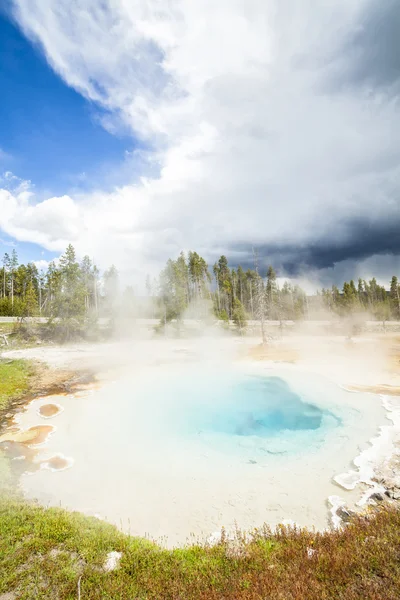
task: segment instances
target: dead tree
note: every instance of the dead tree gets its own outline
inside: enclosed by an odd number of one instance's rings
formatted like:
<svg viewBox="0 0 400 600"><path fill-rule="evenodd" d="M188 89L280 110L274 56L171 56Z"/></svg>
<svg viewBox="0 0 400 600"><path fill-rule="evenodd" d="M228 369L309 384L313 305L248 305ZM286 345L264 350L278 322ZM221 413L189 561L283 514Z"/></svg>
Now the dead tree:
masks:
<svg viewBox="0 0 400 600"><path fill-rule="evenodd" d="M260 322L262 343L264 346L267 342L265 322L266 306L265 297L265 293L263 281L259 274L258 263L258 252L253 248L254 265L256 274L256 283L255 306L255 315L257 320L258 318Z"/></svg>

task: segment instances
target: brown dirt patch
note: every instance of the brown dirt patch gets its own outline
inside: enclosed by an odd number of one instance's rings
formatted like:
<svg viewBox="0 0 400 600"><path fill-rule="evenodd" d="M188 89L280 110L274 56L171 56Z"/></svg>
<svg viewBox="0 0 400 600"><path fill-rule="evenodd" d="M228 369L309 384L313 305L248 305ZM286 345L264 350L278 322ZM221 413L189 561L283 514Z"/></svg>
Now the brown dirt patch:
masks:
<svg viewBox="0 0 400 600"><path fill-rule="evenodd" d="M294 349L282 344L260 344L251 348L248 353L248 356L254 360L262 361L262 360L293 363L297 362L300 357L298 352Z"/></svg>
<svg viewBox="0 0 400 600"><path fill-rule="evenodd" d="M5 442L16 442L24 444L33 445L38 445L44 443L49 435L54 431L54 427L49 425L41 425L37 426L34 426L26 430L19 431L15 432L7 432L0 437L0 443Z"/></svg>
<svg viewBox="0 0 400 600"><path fill-rule="evenodd" d="M59 456L55 456L46 461L42 461L50 468L56 470L62 470L69 466L70 464L70 460L69 462L66 458Z"/></svg>
<svg viewBox="0 0 400 600"><path fill-rule="evenodd" d="M369 393L386 395L395 396L400 396L400 387L396 386L392 386L384 384L376 385L371 386L365 385L349 385L345 387L352 391L365 392Z"/></svg>
<svg viewBox="0 0 400 600"><path fill-rule="evenodd" d="M59 406L55 404L47 404L41 406L38 411L40 416L48 418L50 418L58 414L61 410Z"/></svg>
<svg viewBox="0 0 400 600"><path fill-rule="evenodd" d="M7 409L0 413L0 430L12 426L14 416L26 404L39 396L51 396L55 395L66 396L81 390L94 389L100 386L93 372L89 371L79 372L61 369L55 369L47 366L40 362L34 362L34 369L29 381L30 391L19 398L16 398Z"/></svg>
<svg viewBox="0 0 400 600"><path fill-rule="evenodd" d="M88 378L89 374L85 373L78 378L76 373L72 371L60 369L53 369L41 363L35 363L35 373L32 377L30 383L32 396L42 395L65 394L70 393L74 385L78 380ZM93 378L92 374L89 376Z"/></svg>

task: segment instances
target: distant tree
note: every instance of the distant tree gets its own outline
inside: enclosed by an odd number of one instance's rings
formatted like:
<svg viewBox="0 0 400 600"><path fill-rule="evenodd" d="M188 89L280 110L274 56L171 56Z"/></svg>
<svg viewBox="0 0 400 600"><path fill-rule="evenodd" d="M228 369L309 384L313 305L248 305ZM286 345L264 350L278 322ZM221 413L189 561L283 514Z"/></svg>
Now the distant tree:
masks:
<svg viewBox="0 0 400 600"><path fill-rule="evenodd" d="M82 260L80 267L81 271L82 280L84 287L84 295L85 307L87 313L91 307L91 300L93 296L93 269L92 262L89 256L85 255Z"/></svg>
<svg viewBox="0 0 400 600"><path fill-rule="evenodd" d="M246 303L245 302L246 282L246 275L242 267L239 265L237 270L237 274L238 296L242 304Z"/></svg>
<svg viewBox="0 0 400 600"><path fill-rule="evenodd" d="M358 295L353 280L351 280L350 283L344 282L343 289L342 305L347 312L352 312L355 308L357 304L358 299Z"/></svg>
<svg viewBox="0 0 400 600"><path fill-rule="evenodd" d="M12 252L10 262L10 269L11 291L11 300L12 308L14 305L14 291L15 273L18 266L18 258L17 253L15 249L13 249Z"/></svg>
<svg viewBox="0 0 400 600"><path fill-rule="evenodd" d="M393 314L396 319L400 318L400 300L399 285L397 276L393 276L391 280L390 289L390 298L392 309Z"/></svg>
<svg viewBox="0 0 400 600"><path fill-rule="evenodd" d="M258 251L253 249L253 253L255 270L256 277L255 281L256 285L255 304L255 316L260 322L261 335L262 345L266 344L267 340L266 333L266 326L265 322L266 318L266 295L264 287L264 283L262 279L259 274L258 265Z"/></svg>
<svg viewBox="0 0 400 600"><path fill-rule="evenodd" d="M300 287L286 282L279 288L275 269L270 265L264 282L258 271L258 260L255 252L255 268L244 271L240 265L234 268L229 266L227 257L222 255L214 265L213 270L215 281L213 286L206 261L194 250L186 256L182 251L177 258L168 260L158 279L145 278L147 294L152 297L151 315L161 317L164 324L175 319L179 322L185 314L202 318L207 315L209 303L213 304L215 315L219 318L233 319L238 313L238 298L246 315L260 321L262 340L266 342L266 319L301 319L308 315L308 306L325 308L332 314L346 316L364 310L384 322L389 318L400 319L400 288L397 276L392 277L388 291L375 279L344 282L341 291L334 285L329 289L324 289L309 298ZM112 317L121 309L121 300L119 275L115 265L106 270L101 279L99 271L87 255L78 263L74 247L70 244L58 263L51 262L45 272L39 273L34 263L18 264L17 252L13 250L11 257L6 253L0 264L0 315L8 316L24 314L26 298L32 297L32 287L37 299L37 313L47 317L53 322L70 324L65 331L81 328L100 313ZM33 304L30 299L28 311L32 312ZM140 304L135 299L135 312Z"/></svg>
<svg viewBox="0 0 400 600"><path fill-rule="evenodd" d="M266 294L267 310L269 319L274 319L277 315L276 306L277 308L277 297L278 295L276 279L276 272L270 264L267 271Z"/></svg>
<svg viewBox="0 0 400 600"><path fill-rule="evenodd" d="M245 305L253 320L255 317L255 307L254 300L257 293L259 276L255 270L248 269L245 274L245 296L246 300Z"/></svg>
<svg viewBox="0 0 400 600"><path fill-rule="evenodd" d="M225 309L230 318L232 315L232 284L231 273L226 256L222 255L214 266L214 274L216 279L219 301L219 310Z"/></svg>
<svg viewBox="0 0 400 600"><path fill-rule="evenodd" d="M75 336L83 329L86 313L85 298L86 290L80 266L76 259L76 254L73 246L69 244L65 252L60 259L58 269L54 264L49 271L51 290L51 300L49 306L49 316L51 322L56 322L62 333L63 340L67 340Z"/></svg>
<svg viewBox="0 0 400 600"><path fill-rule="evenodd" d="M238 298L234 298L234 305L232 317L235 325L241 334L242 334L247 326L247 318L245 310L243 305Z"/></svg>
<svg viewBox="0 0 400 600"><path fill-rule="evenodd" d="M38 311L38 301L35 289L32 281L29 279L26 289L25 296L21 304L21 313L20 315L22 319L33 317L37 315Z"/></svg>
<svg viewBox="0 0 400 600"><path fill-rule="evenodd" d="M119 273L116 267L113 265L104 272L103 278L104 286L103 305L105 310L105 314L113 320L118 310L120 291Z"/></svg>
<svg viewBox="0 0 400 600"><path fill-rule="evenodd" d="M5 253L3 259L3 298L5 298L7 294L7 275L8 271L10 268L10 258L8 253Z"/></svg>

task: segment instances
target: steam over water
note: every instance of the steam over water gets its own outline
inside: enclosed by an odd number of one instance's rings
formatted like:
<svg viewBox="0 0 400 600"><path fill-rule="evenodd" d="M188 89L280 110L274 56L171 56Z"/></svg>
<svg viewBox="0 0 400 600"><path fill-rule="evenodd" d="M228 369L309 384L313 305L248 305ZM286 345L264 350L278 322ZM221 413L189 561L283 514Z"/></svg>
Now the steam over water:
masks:
<svg viewBox="0 0 400 600"><path fill-rule="evenodd" d="M223 527L249 529L267 522L273 526L286 519L295 521L301 525L324 527L328 524L327 497L342 492L333 482L333 477L349 469L352 459L368 446L368 440L377 433L378 425L384 423L384 412L379 401L371 395L347 393L327 380L294 370L248 366L235 368L220 364L182 364L143 367L140 372L109 383L85 397L79 395L56 399L63 409L50 421L57 428L41 451L42 459L57 454L73 460L72 467L59 472L44 470L23 477L22 484L27 494L44 502L99 515L135 535L148 535L169 545L184 544L192 535L201 540ZM49 398L33 403L21 417L21 426L27 427L41 422L38 403L49 403ZM360 491L348 492L347 500L358 499Z"/></svg>
<svg viewBox="0 0 400 600"><path fill-rule="evenodd" d="M223 377L218 377L212 390L211 395L214 401L212 404L202 402L202 385L198 386L195 393L191 392L192 398L197 396L198 404L195 414L190 417L189 426L197 426L201 431L208 432L213 431L222 435L269 437L288 431L313 430L318 429L323 424L324 412L315 405L303 401L301 397L292 391L290 387L283 379L276 377L241 377L227 379Z"/></svg>
<svg viewBox="0 0 400 600"><path fill-rule="evenodd" d="M251 375L244 373L235 373L229 370L224 371L208 370L205 374L193 369L184 373L174 375L174 380L158 381L155 396L165 397L169 412L164 415L163 422L170 432L174 432L174 436L181 439L184 447L193 446L194 440L208 449L236 456L236 460L256 458L260 460L268 454L285 454L302 452L305 441L309 447L322 444L327 432L341 424L341 419L328 410L319 407L296 392L283 377Z"/></svg>

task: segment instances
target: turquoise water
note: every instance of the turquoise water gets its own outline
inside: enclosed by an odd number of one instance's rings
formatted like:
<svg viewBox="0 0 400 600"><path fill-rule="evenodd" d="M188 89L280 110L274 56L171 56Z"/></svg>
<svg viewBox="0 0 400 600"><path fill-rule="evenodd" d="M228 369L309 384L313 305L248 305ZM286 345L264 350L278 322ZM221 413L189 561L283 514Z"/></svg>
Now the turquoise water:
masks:
<svg viewBox="0 0 400 600"><path fill-rule="evenodd" d="M302 394L285 379L275 376L257 376L239 373L209 372L201 373L194 371L179 378L174 378L163 386L163 400L166 411L162 418L166 428L178 438L196 438L203 446L235 454L247 448L252 453L277 455L316 449L324 443L327 435L342 425L341 418L326 407L326 402L319 403L315 392L308 397Z"/></svg>
<svg viewBox="0 0 400 600"><path fill-rule="evenodd" d="M283 379L276 377L253 377L238 381L234 386L229 386L221 394L227 394L229 398L222 398L224 406L220 407L221 397L215 405L208 404L196 411L195 424L199 430L239 436L250 436L269 437L283 431L315 430L321 427L324 415L324 411L315 405L304 401L299 395L295 393Z"/></svg>

